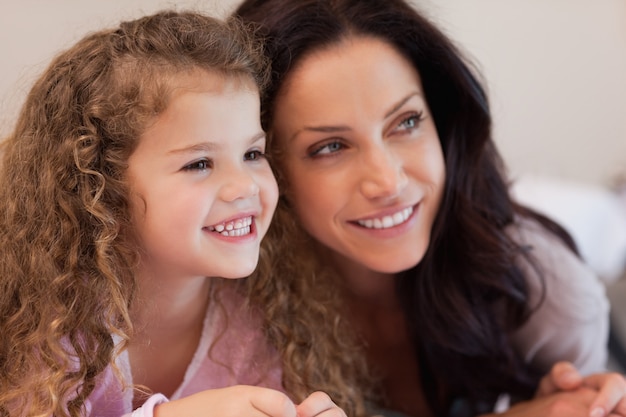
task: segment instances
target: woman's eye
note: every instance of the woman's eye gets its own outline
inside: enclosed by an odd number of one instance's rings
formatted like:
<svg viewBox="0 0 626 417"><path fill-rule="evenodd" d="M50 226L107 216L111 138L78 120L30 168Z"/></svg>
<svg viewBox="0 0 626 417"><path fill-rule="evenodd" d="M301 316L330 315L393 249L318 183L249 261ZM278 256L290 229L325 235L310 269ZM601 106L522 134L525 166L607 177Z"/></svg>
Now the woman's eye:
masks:
<svg viewBox="0 0 626 417"><path fill-rule="evenodd" d="M423 114L421 111L420 113L416 113L409 116L404 119L399 123L397 127L400 129L411 130L416 128L419 127L420 122L423 120Z"/></svg>
<svg viewBox="0 0 626 417"><path fill-rule="evenodd" d="M247 152L244 155L244 160L249 161L256 161L265 157L265 155L262 151L258 150L255 150Z"/></svg>
<svg viewBox="0 0 626 417"><path fill-rule="evenodd" d="M200 159L202 160L195 161L185 166L183 169L189 171L202 171L207 170L212 168L212 161L211 161L207 159Z"/></svg>
<svg viewBox="0 0 626 417"><path fill-rule="evenodd" d="M332 154L338 152L344 148L344 146L341 142L337 141L333 141L320 145L322 146L313 147L309 153L309 156L313 157Z"/></svg>

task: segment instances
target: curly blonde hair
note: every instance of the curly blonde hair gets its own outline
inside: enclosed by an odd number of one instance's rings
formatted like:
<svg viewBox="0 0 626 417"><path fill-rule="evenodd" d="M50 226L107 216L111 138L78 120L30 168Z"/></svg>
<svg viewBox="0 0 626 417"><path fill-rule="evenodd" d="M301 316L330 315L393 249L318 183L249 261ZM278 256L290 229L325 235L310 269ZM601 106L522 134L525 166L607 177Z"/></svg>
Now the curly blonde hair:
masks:
<svg viewBox="0 0 626 417"><path fill-rule="evenodd" d="M56 58L30 91L13 132L3 144L0 180L0 416L79 416L99 374L113 361L117 351L111 335L121 337L123 349L134 331L128 310L137 289L133 272L137 263L137 240L130 220L129 193L125 179L128 158L135 148L140 135L154 118L166 108L175 77L197 69L254 80L261 88L267 77L267 64L260 51L260 46L242 25L233 21L225 22L193 12L165 11L121 24L118 28L92 33Z"/></svg>
<svg viewBox="0 0 626 417"><path fill-rule="evenodd" d="M253 276L243 282L248 291L246 297L252 304L263 307L265 324L264 328L269 341L278 349L282 362L283 384L289 394L299 403L314 390L325 391L349 416L356 417L369 415L366 402L378 398L379 394L375 386L375 379L368 369L364 347L345 315L344 306L345 296L340 277L321 259L318 245L302 228L285 198L281 196L273 221L263 242L259 265ZM278 174L279 189L286 184Z"/></svg>

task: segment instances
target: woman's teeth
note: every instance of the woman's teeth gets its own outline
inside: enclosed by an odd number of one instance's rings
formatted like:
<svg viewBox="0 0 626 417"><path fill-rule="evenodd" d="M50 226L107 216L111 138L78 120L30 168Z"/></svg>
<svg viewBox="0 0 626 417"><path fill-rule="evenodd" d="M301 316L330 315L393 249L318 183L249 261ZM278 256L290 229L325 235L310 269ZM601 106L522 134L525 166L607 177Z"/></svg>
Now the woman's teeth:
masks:
<svg viewBox="0 0 626 417"><path fill-rule="evenodd" d="M409 207L392 215L385 216L381 218L374 218L363 220L357 220L358 224L366 228L375 229L384 229L393 227L401 224L407 221L413 212L413 207Z"/></svg>
<svg viewBox="0 0 626 417"><path fill-rule="evenodd" d="M252 216L248 216L237 220L225 223L221 223L213 226L209 226L208 229L215 232L219 233L224 236L235 237L243 236L251 233Z"/></svg>

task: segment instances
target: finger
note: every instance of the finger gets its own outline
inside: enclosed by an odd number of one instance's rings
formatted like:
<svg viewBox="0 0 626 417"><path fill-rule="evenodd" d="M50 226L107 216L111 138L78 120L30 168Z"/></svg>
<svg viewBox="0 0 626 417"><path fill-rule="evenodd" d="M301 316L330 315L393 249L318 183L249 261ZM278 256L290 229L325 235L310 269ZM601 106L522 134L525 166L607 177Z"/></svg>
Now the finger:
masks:
<svg viewBox="0 0 626 417"><path fill-rule="evenodd" d="M332 417L347 417L344 411L336 405L326 393L317 391L311 394L300 404L296 408L298 417L313 417L317 416Z"/></svg>
<svg viewBox="0 0 626 417"><path fill-rule="evenodd" d="M549 373L541 379L536 395L539 396L548 395L563 390L572 390L581 386L583 379L577 369L569 362L563 361L555 363Z"/></svg>
<svg viewBox="0 0 626 417"><path fill-rule="evenodd" d="M510 417L530 416L534 417L541 416L545 417L549 416L568 417L588 417L590 405L597 395L597 391L585 387L572 391L560 392L521 402L515 404L506 412L501 415L512 416Z"/></svg>
<svg viewBox="0 0 626 417"><path fill-rule="evenodd" d="M626 399L622 397L612 409L604 407L609 407L611 406L603 406L596 402L599 400L594 400L594 404L590 407L590 411L589 415L594 417L597 416L603 417L606 413L606 410L609 410L609 415L612 416L626 417Z"/></svg>
<svg viewBox="0 0 626 417"><path fill-rule="evenodd" d="M623 417L626 417L626 398L622 398L618 403L616 407L612 410L613 413L617 413L619 415Z"/></svg>
<svg viewBox="0 0 626 417"><path fill-rule="evenodd" d="M297 416L295 404L283 393L278 391L265 389L261 389L253 394L250 398L250 402L252 407L270 417L295 417Z"/></svg>
<svg viewBox="0 0 626 417"><path fill-rule="evenodd" d="M604 374L596 374L588 376L584 380L585 385L598 391L596 398L592 403L590 410L590 417L604 417L609 411L622 416L626 416L626 381L622 375L618 373L606 373Z"/></svg>

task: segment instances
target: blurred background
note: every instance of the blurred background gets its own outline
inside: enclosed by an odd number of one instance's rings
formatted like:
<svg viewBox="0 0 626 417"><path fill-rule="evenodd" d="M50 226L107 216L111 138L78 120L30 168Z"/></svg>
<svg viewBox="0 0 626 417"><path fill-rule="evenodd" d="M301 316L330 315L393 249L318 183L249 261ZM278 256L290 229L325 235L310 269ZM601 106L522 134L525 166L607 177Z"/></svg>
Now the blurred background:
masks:
<svg viewBox="0 0 626 417"><path fill-rule="evenodd" d="M626 126L626 0L415 0L414 4L440 26L457 44L482 74L489 92L494 118L494 137L508 166L514 194L523 202L553 217L564 225L572 234L585 258L607 285L607 292L612 301L614 356L626 363L626 354L620 351L619 341L626 340ZM53 56L89 32L165 8L194 9L225 17L237 4L239 0L181 0L176 2L157 0L3 0L0 9L0 137L8 134L26 94L37 75L43 71Z"/></svg>

